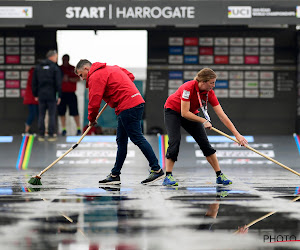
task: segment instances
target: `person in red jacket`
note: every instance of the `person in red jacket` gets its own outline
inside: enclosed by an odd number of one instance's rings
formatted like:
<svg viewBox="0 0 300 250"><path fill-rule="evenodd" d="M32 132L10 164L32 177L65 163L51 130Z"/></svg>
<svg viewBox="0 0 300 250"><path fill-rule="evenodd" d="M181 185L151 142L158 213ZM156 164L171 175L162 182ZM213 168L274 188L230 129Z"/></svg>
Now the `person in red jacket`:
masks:
<svg viewBox="0 0 300 250"><path fill-rule="evenodd" d="M75 67L69 64L69 62L70 58L68 54L64 54L62 58L63 63L60 67L63 73L62 92L61 102L60 103L58 107L58 114L60 117L62 129L62 134L64 137L67 133L66 126L66 116L65 116L67 105L68 107L70 116L73 116L77 127L77 131L76 135L81 135L80 120L79 114L78 111L78 106L77 97L75 93L76 89L77 82L79 78L74 72Z"/></svg>
<svg viewBox="0 0 300 250"><path fill-rule="evenodd" d="M168 97L164 107L164 116L165 124L169 140L168 144L169 144L166 155L166 176L163 182L163 185L170 186L177 186L178 184L171 173L178 156L181 137L180 128L183 127L195 140L199 146L207 160L215 171L217 176L216 183L226 185L232 184L232 181L228 179L221 171L216 154L216 150L209 143L206 133L205 128L211 128L212 126L210 118L207 111L207 107L208 103L212 106L214 111L227 128L231 131L242 146L246 145L248 142L237 130L223 110L213 90L214 89L217 76L215 72L209 68L204 68L198 72L194 79L185 83L178 88L176 92ZM198 116L199 110L200 107L205 118Z"/></svg>
<svg viewBox="0 0 300 250"><path fill-rule="evenodd" d="M25 133L32 133L32 131L30 130L33 120L34 122L35 117L38 117L38 101L36 101L33 95L32 90L32 80L34 71L34 67L33 67L29 70L28 74L27 83L24 96L23 103L23 104L28 105L29 113L27 119L25 123Z"/></svg>
<svg viewBox="0 0 300 250"><path fill-rule="evenodd" d="M97 62L92 64L89 60L84 59L79 61L74 71L82 80L86 80L86 87L89 88L89 94L88 115L89 125L96 125L95 120L99 110L102 99L111 107L115 108L115 112L117 116L117 134L116 139L118 147L115 165L106 179L99 181L100 184L120 184L120 178L121 170L127 154L128 136L134 144L138 146L148 161L151 169L150 175L140 183L144 184L148 184L163 178L165 174L158 164L158 160L151 146L142 133L141 123L145 102L140 93L133 82L134 78L133 74L125 69L118 66L109 66L104 63Z"/></svg>

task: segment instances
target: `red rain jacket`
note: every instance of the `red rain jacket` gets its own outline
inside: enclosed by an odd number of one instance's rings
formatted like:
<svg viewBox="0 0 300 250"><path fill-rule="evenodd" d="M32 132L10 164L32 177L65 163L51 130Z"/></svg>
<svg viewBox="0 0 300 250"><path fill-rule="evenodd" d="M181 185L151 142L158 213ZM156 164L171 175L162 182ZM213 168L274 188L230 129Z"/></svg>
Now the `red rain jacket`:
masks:
<svg viewBox="0 0 300 250"><path fill-rule="evenodd" d="M66 81L65 82L63 77L62 86L62 92L74 92L76 91L77 81L78 81L79 81L79 77L75 74L74 69L75 67L71 65L61 65L60 67L62 71L64 76L68 76L68 80ZM76 78L78 80L76 81L74 81ZM70 80L71 78L72 80Z"/></svg>
<svg viewBox="0 0 300 250"><path fill-rule="evenodd" d="M115 108L116 115L118 115L123 111L134 107L140 104L145 102L141 95L139 91L133 82L134 78L133 74L125 69L118 66L107 66L106 63L101 63L97 62L92 64L86 79L86 87L89 88L88 120L91 122L94 122L99 110L102 99L107 103L110 107Z"/></svg>
<svg viewBox="0 0 300 250"><path fill-rule="evenodd" d="M28 73L28 76L26 88L24 96L23 104L28 104L26 105L33 104L39 104L37 103L39 102L35 101L32 91L32 80L33 76L34 68L31 68Z"/></svg>

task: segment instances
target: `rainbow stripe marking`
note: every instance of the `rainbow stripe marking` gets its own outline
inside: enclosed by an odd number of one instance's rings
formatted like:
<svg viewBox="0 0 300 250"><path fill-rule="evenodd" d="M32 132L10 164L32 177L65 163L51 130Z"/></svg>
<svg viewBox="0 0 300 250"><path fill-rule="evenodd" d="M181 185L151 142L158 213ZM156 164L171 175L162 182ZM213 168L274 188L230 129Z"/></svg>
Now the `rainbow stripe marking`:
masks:
<svg viewBox="0 0 300 250"><path fill-rule="evenodd" d="M160 135L158 136L159 152L159 162L162 169L165 169L166 165L165 160L165 156L167 151L168 145L168 135Z"/></svg>
<svg viewBox="0 0 300 250"><path fill-rule="evenodd" d="M299 155L300 153L300 141L299 134L298 136L295 132L293 135L298 149Z"/></svg>
<svg viewBox="0 0 300 250"><path fill-rule="evenodd" d="M21 169L26 170L28 167L28 165L30 158L35 135L34 137L34 135L27 136L29 135L24 135L22 140L21 144L17 161L16 165L16 169L21 170Z"/></svg>

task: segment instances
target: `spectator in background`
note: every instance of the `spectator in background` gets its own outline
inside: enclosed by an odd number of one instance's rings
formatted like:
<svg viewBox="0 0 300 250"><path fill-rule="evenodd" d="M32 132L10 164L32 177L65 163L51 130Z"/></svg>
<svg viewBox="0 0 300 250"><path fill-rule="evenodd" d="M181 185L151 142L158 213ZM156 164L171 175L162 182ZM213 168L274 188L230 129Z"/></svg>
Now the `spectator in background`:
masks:
<svg viewBox="0 0 300 250"><path fill-rule="evenodd" d="M81 135L80 120L78 110L78 106L77 97L75 93L76 89L77 81L81 80L80 79L74 72L75 67L69 64L69 60L70 58L68 54L64 54L62 58L63 63L60 67L63 73L62 92L61 102L59 106L58 107L58 113L60 117L61 121L62 129L62 134L64 137L67 133L66 126L66 115L65 117L67 105L68 107L70 116L73 116L77 127L77 131L76 135Z"/></svg>
<svg viewBox="0 0 300 250"><path fill-rule="evenodd" d="M31 134L32 132L30 128L36 116L37 118L38 116L38 103L35 99L32 92L32 80L34 71L34 67L33 67L29 70L28 74L27 83L24 97L23 104L28 105L29 113L27 119L25 123L25 134Z"/></svg>
<svg viewBox="0 0 300 250"><path fill-rule="evenodd" d="M57 65L57 61L58 57L56 50L49 50L46 55L46 59L36 66L33 77L32 84L32 91L36 101L39 101L39 117L38 124L39 134L38 141L45 141L45 122L44 122L46 110L48 109L49 120L48 131L48 141L55 141L56 139L54 134L56 129L56 106L60 104L61 98L61 88L62 76L61 71ZM56 99L58 94L58 99Z"/></svg>

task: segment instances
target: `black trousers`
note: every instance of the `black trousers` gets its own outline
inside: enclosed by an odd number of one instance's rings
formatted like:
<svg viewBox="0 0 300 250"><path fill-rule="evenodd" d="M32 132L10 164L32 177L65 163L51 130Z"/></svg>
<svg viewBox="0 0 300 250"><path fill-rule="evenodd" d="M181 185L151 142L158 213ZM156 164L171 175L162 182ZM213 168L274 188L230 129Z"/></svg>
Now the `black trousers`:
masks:
<svg viewBox="0 0 300 250"><path fill-rule="evenodd" d="M208 140L206 132L204 127L201 123L197 122L190 121L184 118L177 112L171 109L164 109L164 117L165 125L169 139L169 146L167 150L166 157L167 159L171 159L176 162L178 157L181 138L180 128L183 127L195 140L206 157L211 155L215 153L216 151L210 144Z"/></svg>
<svg viewBox="0 0 300 250"><path fill-rule="evenodd" d="M38 125L39 135L44 136L45 132L45 121L44 123L46 111L48 108L48 117L49 121L48 126L48 132L49 136L53 136L56 130L56 109L57 107L56 100L39 100L39 114Z"/></svg>

